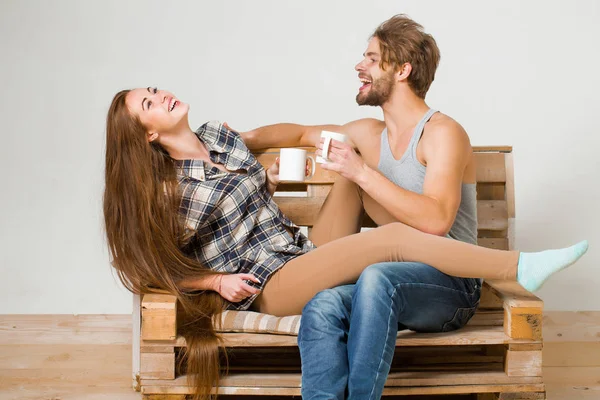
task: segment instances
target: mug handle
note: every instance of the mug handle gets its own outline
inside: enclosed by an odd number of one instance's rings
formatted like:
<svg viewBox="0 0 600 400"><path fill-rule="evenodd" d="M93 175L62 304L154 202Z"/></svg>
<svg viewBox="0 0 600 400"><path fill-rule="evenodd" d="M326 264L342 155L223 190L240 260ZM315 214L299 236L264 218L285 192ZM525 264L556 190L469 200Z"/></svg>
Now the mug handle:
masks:
<svg viewBox="0 0 600 400"><path fill-rule="evenodd" d="M311 160L312 167L312 171L311 174L307 177L304 178L306 179L310 179L315 175L316 169L316 164L315 159L311 156L306 156L308 157L306 158Z"/></svg>
<svg viewBox="0 0 600 400"><path fill-rule="evenodd" d="M323 148L321 153L321 157L325 160L328 160L328 156L329 148L332 138L330 136L326 136L328 137L325 137Z"/></svg>

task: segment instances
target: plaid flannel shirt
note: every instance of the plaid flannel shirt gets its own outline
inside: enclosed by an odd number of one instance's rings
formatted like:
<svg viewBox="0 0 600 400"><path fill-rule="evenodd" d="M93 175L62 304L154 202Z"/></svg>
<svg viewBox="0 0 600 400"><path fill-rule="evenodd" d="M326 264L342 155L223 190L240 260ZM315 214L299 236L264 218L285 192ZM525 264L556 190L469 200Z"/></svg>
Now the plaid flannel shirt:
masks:
<svg viewBox="0 0 600 400"><path fill-rule="evenodd" d="M178 180L182 194L180 213L183 217L187 228L195 232L183 249L186 254L195 258L206 267L219 272L252 274L260 280L261 284L251 283L261 290L270 276L290 260L313 249L314 245L301 233L296 225L282 213L266 187L266 171L245 145L239 134L226 128L218 122L209 122L199 128L195 133L208 149L211 161L225 166L229 172L224 172L199 160L174 160L178 173ZM247 310L256 297L255 295L237 303L230 303L229 309Z"/></svg>

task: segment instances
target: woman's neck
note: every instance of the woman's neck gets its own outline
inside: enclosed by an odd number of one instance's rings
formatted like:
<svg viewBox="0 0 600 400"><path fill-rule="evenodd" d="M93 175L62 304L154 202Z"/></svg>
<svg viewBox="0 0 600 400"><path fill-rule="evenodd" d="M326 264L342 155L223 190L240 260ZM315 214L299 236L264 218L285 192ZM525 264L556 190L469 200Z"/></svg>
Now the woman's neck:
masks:
<svg viewBox="0 0 600 400"><path fill-rule="evenodd" d="M177 130L173 132L160 135L158 139L159 143L169 154L171 158L179 160L192 159L208 159L208 152L206 148L193 131L187 125L185 128Z"/></svg>

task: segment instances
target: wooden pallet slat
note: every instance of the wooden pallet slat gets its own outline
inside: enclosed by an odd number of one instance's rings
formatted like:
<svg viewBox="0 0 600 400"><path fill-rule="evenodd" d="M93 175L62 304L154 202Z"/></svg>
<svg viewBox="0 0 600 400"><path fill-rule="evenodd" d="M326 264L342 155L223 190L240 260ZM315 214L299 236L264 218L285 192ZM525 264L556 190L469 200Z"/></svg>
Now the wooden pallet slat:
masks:
<svg viewBox="0 0 600 400"><path fill-rule="evenodd" d="M319 197L275 197L275 201L284 214L286 215L299 226L313 226L317 219L319 211L325 201L325 197L317 196ZM477 205L478 227L480 231L505 231L509 228L507 202L504 200L480 200ZM506 234L502 234L501 240L506 238ZM368 222L367 226L376 226Z"/></svg>
<svg viewBox="0 0 600 400"><path fill-rule="evenodd" d="M517 339L521 339L542 340L542 310L538 308L525 308L509 307L505 309L505 324L504 322L505 333L512 338Z"/></svg>
<svg viewBox="0 0 600 400"><path fill-rule="evenodd" d="M408 387L384 387L383 396L403 396L446 395L476 394L480 393L482 397L478 397L478 400L541 400L545 399L544 385L538 384L517 384L513 385L463 385L414 388ZM300 396L300 389L283 387L254 388L219 387L219 394L231 396L235 395L242 396ZM182 386L180 390L176 389L169 390L169 394L154 395L152 394L143 394L143 400L185 400L185 394L172 394L175 393L188 393ZM500 395L505 393L501 391L514 391L519 393L508 393L512 397L500 397L495 393L487 393L490 392L499 392ZM534 393L536 397L527 397L528 393ZM513 397L518 394L525 397ZM150 391L156 388L151 386Z"/></svg>
<svg viewBox="0 0 600 400"><path fill-rule="evenodd" d="M543 400L547 398L545 392L531 392L509 393L504 393L496 393L482 394L477 397L477 400Z"/></svg>
<svg viewBox="0 0 600 400"><path fill-rule="evenodd" d="M503 386L503 391L514 391L514 387L528 385L531 391L538 391L543 390L542 377L507 377L502 368L486 370L482 369L466 369L454 371L419 371L391 372L386 383L386 388L405 388L410 390L410 394L445 394L448 387L464 386L467 391L454 391L454 393L474 393L472 387L477 386L481 388L487 386L494 387L493 391L500 391L498 386ZM236 373L226 376L221 380L220 393L228 387L230 394L247 394L248 389L264 389L266 394L269 389L287 389L289 395L299 395L301 384L301 373L283 373ZM172 380L142 380L143 394L191 394L191 388L187 385L187 376L182 376ZM273 391L267 393L280 394ZM431 388L437 388L434 392Z"/></svg>
<svg viewBox="0 0 600 400"><path fill-rule="evenodd" d="M542 349L538 350L530 350L526 351L510 350L507 351L505 361L505 369L506 375L510 377L517 376L542 376Z"/></svg>
<svg viewBox="0 0 600 400"><path fill-rule="evenodd" d="M506 182L506 170L505 153L479 153L475 152L474 154L476 165L476 178L477 182L490 182L497 183Z"/></svg>
<svg viewBox="0 0 600 400"><path fill-rule="evenodd" d="M175 379L175 354L172 350L170 353L142 353L140 358L141 362L140 377L142 379Z"/></svg>
<svg viewBox="0 0 600 400"><path fill-rule="evenodd" d="M477 208L478 230L493 231L504 231L508 229L508 219L507 202L504 200L481 200L477 202Z"/></svg>
<svg viewBox="0 0 600 400"><path fill-rule="evenodd" d="M484 247L495 249L504 250L508 250L509 248L509 243L507 238L478 238L478 245Z"/></svg>
<svg viewBox="0 0 600 400"><path fill-rule="evenodd" d="M177 306L177 302L175 297L171 295L161 294L147 294L143 296L141 310L142 315L141 334L142 340L174 340L177 335L176 324Z"/></svg>

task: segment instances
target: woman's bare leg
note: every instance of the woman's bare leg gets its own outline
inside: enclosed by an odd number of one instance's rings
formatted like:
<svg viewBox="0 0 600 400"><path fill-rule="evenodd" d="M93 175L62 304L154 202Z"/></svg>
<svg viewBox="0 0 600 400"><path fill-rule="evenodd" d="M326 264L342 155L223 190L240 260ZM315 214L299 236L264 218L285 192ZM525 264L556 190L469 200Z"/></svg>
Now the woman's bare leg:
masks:
<svg viewBox="0 0 600 400"><path fill-rule="evenodd" d="M309 236L310 240L318 247L337 239L360 232L361 226L365 211L377 225L381 226L393 222L398 221L378 203L369 196L357 185L353 182L341 176L338 176L320 211L316 222L313 227Z"/></svg>
<svg viewBox="0 0 600 400"><path fill-rule="evenodd" d="M360 232L364 210L359 193L359 188L357 185L343 177L339 176L331 189L320 210L317 220L313 226L309 235L309 239L318 247L337 239Z"/></svg>
<svg viewBox="0 0 600 400"><path fill-rule="evenodd" d="M320 247L289 262L271 277L264 288L262 293L253 304L253 308L273 315L290 315L300 313L304 305L319 291L340 285L355 282L366 267L379 262L399 261L413 261L428 264L449 275L475 278L516 280L519 252L489 249L438 236L427 234L401 223L391 223L375 229L341 238L325 244Z"/></svg>
<svg viewBox="0 0 600 400"><path fill-rule="evenodd" d="M335 201L329 201L328 212L318 218L317 243L321 243L320 247L289 262L269 279L261 294L253 304L253 309L276 315L287 315L300 313L303 307L317 292L340 285L355 282L362 271L371 264L389 261L414 261L430 265L447 274L459 277L512 280L516 280L529 291L538 290L548 277L572 264L588 250L588 244L586 240L568 248L529 253L489 249L438 236L427 234L398 222L386 222L394 219L382 207L373 202L366 209L374 213L371 217L378 223L388 224L369 231L345 236L360 228L360 204L370 204L354 183L345 180L336 193ZM345 199L354 207L341 214L334 208L338 201L342 202L344 194L353 194ZM340 222L344 223L342 228L336 228Z"/></svg>

